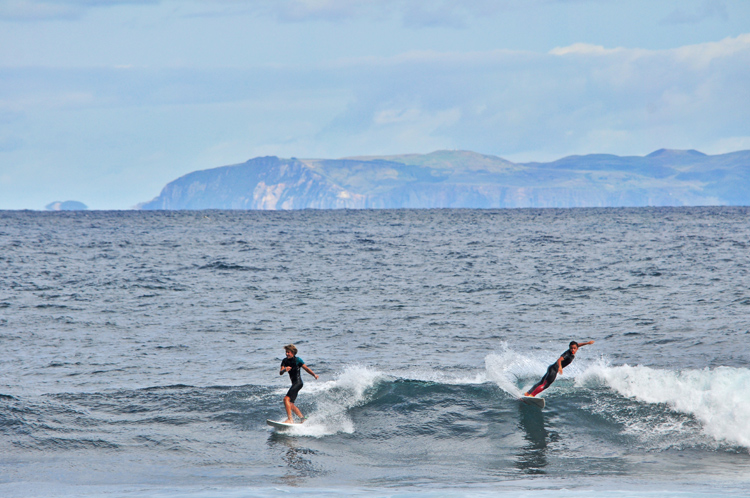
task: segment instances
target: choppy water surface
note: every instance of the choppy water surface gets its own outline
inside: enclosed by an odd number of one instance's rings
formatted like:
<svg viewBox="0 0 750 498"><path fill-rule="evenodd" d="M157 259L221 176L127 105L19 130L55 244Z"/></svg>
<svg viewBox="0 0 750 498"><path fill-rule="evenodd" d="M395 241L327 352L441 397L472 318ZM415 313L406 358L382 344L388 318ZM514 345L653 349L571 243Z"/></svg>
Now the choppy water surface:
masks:
<svg viewBox="0 0 750 498"><path fill-rule="evenodd" d="M327 496L748 496L750 487L750 208L324 211L273 212L0 212L0 496L277 496L292 493ZM283 418L281 399L290 381L277 375L284 345L293 342L321 380L307 376L297 404L311 419L287 435L272 432L264 420ZM544 395L549 406L543 411L517 403L516 396L538 379L572 339L593 340Z"/></svg>

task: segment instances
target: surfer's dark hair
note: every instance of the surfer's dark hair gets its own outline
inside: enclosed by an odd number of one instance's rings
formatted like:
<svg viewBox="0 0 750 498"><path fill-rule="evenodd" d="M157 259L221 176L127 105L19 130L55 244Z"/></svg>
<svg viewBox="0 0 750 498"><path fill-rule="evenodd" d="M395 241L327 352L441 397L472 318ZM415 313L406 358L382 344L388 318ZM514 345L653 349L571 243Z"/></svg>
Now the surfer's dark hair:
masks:
<svg viewBox="0 0 750 498"><path fill-rule="evenodd" d="M569 349L570 348L575 345L575 346L579 347L579 344L575 341L571 341L569 345Z"/></svg>
<svg viewBox="0 0 750 498"><path fill-rule="evenodd" d="M295 345L291 344L284 346L284 349L288 351L292 352L292 354L296 356L296 355L298 351Z"/></svg>

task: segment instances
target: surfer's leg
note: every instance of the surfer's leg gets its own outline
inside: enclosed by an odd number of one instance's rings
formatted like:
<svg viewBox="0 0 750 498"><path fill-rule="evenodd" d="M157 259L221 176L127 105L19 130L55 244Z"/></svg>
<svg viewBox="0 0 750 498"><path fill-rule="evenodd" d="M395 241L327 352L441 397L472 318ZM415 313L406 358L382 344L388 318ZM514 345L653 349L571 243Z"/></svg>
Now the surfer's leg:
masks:
<svg viewBox="0 0 750 498"><path fill-rule="evenodd" d="M535 385L530 389L527 395L533 397L545 390L555 381L557 374L557 366L558 365L554 364L549 367L547 371L541 380Z"/></svg>
<svg viewBox="0 0 750 498"><path fill-rule="evenodd" d="M535 394L535 395L542 391L546 390L555 380L558 372L558 368L556 364L552 364L548 369L543 379L543 383Z"/></svg>
<svg viewBox="0 0 750 498"><path fill-rule="evenodd" d="M285 396L284 399L284 403L287 415L287 419L283 422L288 423L293 423L292 412L292 407L293 405L289 396Z"/></svg>
<svg viewBox="0 0 750 498"><path fill-rule="evenodd" d="M292 415L293 411L299 418L304 418L299 409L295 405L296 398L299 391L303 386L303 382L298 382L292 385L284 399L286 409L288 417L287 423L293 423L294 421Z"/></svg>
<svg viewBox="0 0 750 498"><path fill-rule="evenodd" d="M540 387L544 385L544 380L545 382L546 374L539 382L534 385L523 395L528 396L534 396L539 392L541 391Z"/></svg>
<svg viewBox="0 0 750 498"><path fill-rule="evenodd" d="M544 383L546 382L542 382L538 384L528 393L528 396L534 397L535 396L547 388L548 384Z"/></svg>
<svg viewBox="0 0 750 498"><path fill-rule="evenodd" d="M304 419L304 417L301 412L296 406L296 405L292 403L291 408L294 413L301 419Z"/></svg>

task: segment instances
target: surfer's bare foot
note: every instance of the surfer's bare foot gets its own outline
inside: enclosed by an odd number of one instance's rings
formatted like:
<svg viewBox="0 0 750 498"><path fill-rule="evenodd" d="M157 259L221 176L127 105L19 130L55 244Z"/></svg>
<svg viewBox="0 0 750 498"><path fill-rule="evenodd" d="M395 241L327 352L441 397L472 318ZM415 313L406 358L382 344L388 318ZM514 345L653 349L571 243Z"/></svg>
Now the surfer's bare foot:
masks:
<svg viewBox="0 0 750 498"><path fill-rule="evenodd" d="M525 395L524 396L530 397L534 397L527 392L523 394Z"/></svg>
<svg viewBox="0 0 750 498"><path fill-rule="evenodd" d="M290 419L286 419L283 423L290 424L294 423L294 421Z"/></svg>

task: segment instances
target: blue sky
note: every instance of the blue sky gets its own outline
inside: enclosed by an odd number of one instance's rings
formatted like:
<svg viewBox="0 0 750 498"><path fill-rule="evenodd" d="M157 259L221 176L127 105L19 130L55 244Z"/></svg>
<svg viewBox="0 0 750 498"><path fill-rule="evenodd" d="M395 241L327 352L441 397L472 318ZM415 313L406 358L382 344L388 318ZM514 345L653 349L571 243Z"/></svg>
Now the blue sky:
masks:
<svg viewBox="0 0 750 498"><path fill-rule="evenodd" d="M660 148L696 149L713 154L750 148L750 1L741 0L239 0L0 0L0 209L41 209L51 201L78 200L95 209L126 209L155 197L166 183L191 171L242 162L262 154L304 158L425 152L441 149L468 149L517 161L549 160L572 154L601 153L642 156Z"/></svg>

